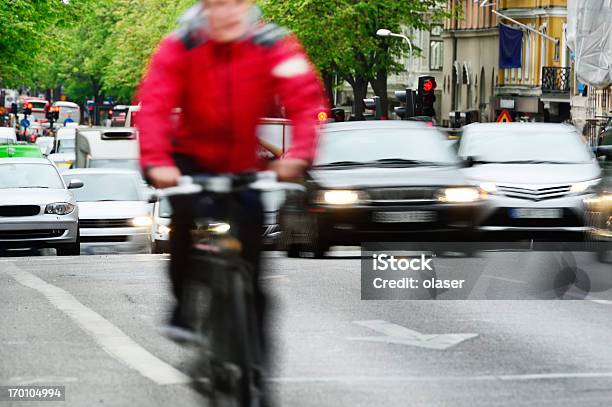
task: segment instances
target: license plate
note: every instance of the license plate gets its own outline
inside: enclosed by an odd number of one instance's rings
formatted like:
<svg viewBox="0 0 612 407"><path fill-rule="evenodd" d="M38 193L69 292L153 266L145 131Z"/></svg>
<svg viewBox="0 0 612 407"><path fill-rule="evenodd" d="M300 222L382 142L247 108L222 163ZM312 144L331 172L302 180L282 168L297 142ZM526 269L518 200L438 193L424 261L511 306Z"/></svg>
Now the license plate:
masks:
<svg viewBox="0 0 612 407"><path fill-rule="evenodd" d="M436 219L436 212L430 211L410 211L406 212L375 212L373 216L374 221L384 223L413 223L434 222Z"/></svg>
<svg viewBox="0 0 612 407"><path fill-rule="evenodd" d="M558 219L563 217L563 213L562 209L550 208L545 208L541 209L537 208L515 208L510 210L510 217L517 219Z"/></svg>

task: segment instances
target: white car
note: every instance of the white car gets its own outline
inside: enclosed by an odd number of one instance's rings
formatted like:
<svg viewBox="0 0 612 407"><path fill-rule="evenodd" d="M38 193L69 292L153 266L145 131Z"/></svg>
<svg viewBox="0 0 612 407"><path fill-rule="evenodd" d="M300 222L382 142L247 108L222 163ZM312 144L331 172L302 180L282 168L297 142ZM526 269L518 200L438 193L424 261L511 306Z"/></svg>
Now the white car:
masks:
<svg viewBox="0 0 612 407"><path fill-rule="evenodd" d="M15 129L10 127L0 127L0 144L14 143L17 141L17 137Z"/></svg>
<svg viewBox="0 0 612 407"><path fill-rule="evenodd" d="M0 162L0 250L7 248L39 248L48 247L55 248L58 255L79 255L78 208L75 200L68 189L80 188L83 184L77 180L66 178L67 186L54 165L45 158L2 158Z"/></svg>
<svg viewBox="0 0 612 407"><path fill-rule="evenodd" d="M43 137L38 137L36 141L36 145L38 145L40 149L42 154L46 156L50 153L53 148L54 142L55 142L54 137L45 136Z"/></svg>
<svg viewBox="0 0 612 407"><path fill-rule="evenodd" d="M55 145L51 154L47 157L56 164L61 169L67 169L71 167L75 159L75 136L76 132L75 128L62 128L58 130L56 138Z"/></svg>
<svg viewBox="0 0 612 407"><path fill-rule="evenodd" d="M78 179L84 183L83 188L74 191L74 195L79 207L80 219L81 247L83 251L91 253L107 253L111 252L124 253L149 253L151 249L152 217L145 186L139 173L128 170L87 168L67 170L62 174L65 179Z"/></svg>
<svg viewBox="0 0 612 407"><path fill-rule="evenodd" d="M490 236L497 235L505 240L528 239L564 240L569 241L580 240L587 229L583 201L594 194L595 189L601 180L601 172L597 161L585 141L572 126L561 124L539 123L477 123L464 127L458 153L467 165L462 171L469 180L487 193L488 197L478 220L479 230Z"/></svg>

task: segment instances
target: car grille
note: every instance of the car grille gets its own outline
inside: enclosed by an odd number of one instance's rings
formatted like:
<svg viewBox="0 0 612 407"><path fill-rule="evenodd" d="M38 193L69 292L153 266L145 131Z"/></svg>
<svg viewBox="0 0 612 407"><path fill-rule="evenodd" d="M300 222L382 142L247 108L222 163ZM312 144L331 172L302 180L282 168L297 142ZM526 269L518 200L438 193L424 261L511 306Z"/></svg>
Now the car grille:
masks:
<svg viewBox="0 0 612 407"><path fill-rule="evenodd" d="M367 190L367 192L372 203L383 204L410 203L421 203L435 201L436 188L375 188Z"/></svg>
<svg viewBox="0 0 612 407"><path fill-rule="evenodd" d="M36 239L41 239L59 237L65 233L66 229L41 229L39 230L26 230L4 231L0 231L0 240L13 240Z"/></svg>
<svg viewBox="0 0 612 407"><path fill-rule="evenodd" d="M520 227L529 228L540 228L571 227L580 227L584 225L584 223L573 211L564 208L562 218L554 219L539 218L535 219L516 219L510 217L510 208L499 208L484 222L482 226Z"/></svg>
<svg viewBox="0 0 612 407"><path fill-rule="evenodd" d="M11 205L9 206L0 206L0 216L4 217L34 216L40 214L41 207L37 205Z"/></svg>
<svg viewBox="0 0 612 407"><path fill-rule="evenodd" d="M131 219L80 219L79 224L80 228L110 228L129 227L133 227L131 223Z"/></svg>
<svg viewBox="0 0 612 407"><path fill-rule="evenodd" d="M497 185L497 190L502 194L509 197L539 201L564 197L570 193L571 185L559 185L536 188L525 188L524 186L508 185Z"/></svg>
<svg viewBox="0 0 612 407"><path fill-rule="evenodd" d="M80 241L83 243L105 243L124 242L128 241L128 236L119 235L117 236L81 236Z"/></svg>

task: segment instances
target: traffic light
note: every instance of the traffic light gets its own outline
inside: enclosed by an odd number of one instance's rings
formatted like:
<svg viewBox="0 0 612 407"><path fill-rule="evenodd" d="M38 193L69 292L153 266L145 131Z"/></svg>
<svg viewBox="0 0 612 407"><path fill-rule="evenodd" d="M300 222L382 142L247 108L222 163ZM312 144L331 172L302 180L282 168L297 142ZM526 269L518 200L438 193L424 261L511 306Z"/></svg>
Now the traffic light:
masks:
<svg viewBox="0 0 612 407"><path fill-rule="evenodd" d="M396 99L400 102L400 106L394 108L395 113L403 120L414 116L415 112L415 95L413 90L407 88L405 91L395 91L395 95Z"/></svg>
<svg viewBox="0 0 612 407"><path fill-rule="evenodd" d="M380 120L382 116L382 111L381 98L378 96L374 96L373 98L369 98L363 99L363 102L366 110L370 110L374 112L374 117L376 120Z"/></svg>
<svg viewBox="0 0 612 407"><path fill-rule="evenodd" d="M32 103L24 103L23 110L24 115L30 115L32 114L32 110L33 106Z"/></svg>
<svg viewBox="0 0 612 407"><path fill-rule="evenodd" d="M17 103L13 102L11 105L11 113L15 114L16 116L18 112L18 107Z"/></svg>
<svg viewBox="0 0 612 407"><path fill-rule="evenodd" d="M59 119L60 107L58 106L54 106L56 107L52 107L53 111L53 116L54 120L58 120Z"/></svg>
<svg viewBox="0 0 612 407"><path fill-rule="evenodd" d="M421 116L427 116L434 117L435 113L434 104L436 100L435 95L435 90L437 86L434 76L420 76L418 86L417 110L416 115Z"/></svg>

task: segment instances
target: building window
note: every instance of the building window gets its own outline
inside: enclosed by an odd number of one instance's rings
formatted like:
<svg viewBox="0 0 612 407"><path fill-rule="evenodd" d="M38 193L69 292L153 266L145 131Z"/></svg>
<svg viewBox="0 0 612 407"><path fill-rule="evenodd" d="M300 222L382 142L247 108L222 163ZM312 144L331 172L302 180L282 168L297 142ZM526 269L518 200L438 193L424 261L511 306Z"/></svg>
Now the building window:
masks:
<svg viewBox="0 0 612 407"><path fill-rule="evenodd" d="M559 62L560 54L560 39L558 38L556 38L557 42L555 43L554 54L554 58L555 62Z"/></svg>
<svg viewBox="0 0 612 407"><path fill-rule="evenodd" d="M443 58L443 42L438 40L431 40L430 43L430 55L429 53L430 70L434 71L438 71L442 70Z"/></svg>

